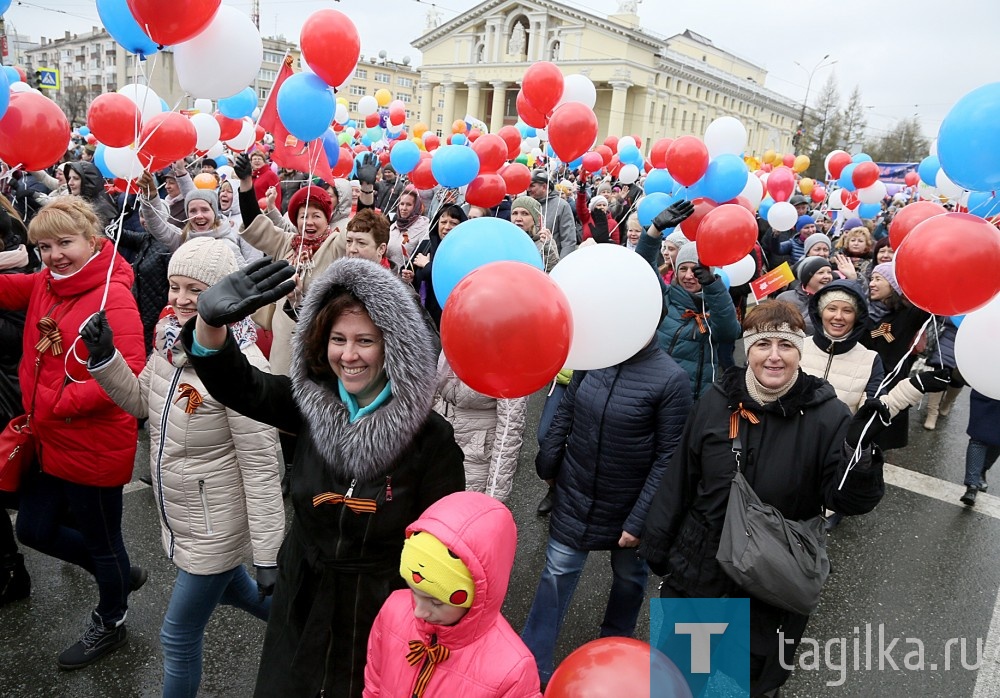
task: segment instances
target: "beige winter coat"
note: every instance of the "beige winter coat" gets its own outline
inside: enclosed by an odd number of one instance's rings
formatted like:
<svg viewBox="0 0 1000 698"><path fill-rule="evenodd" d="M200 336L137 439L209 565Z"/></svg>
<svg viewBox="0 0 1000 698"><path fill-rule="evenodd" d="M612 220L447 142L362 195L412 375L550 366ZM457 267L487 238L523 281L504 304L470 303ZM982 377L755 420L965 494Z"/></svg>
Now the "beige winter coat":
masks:
<svg viewBox="0 0 1000 698"><path fill-rule="evenodd" d="M442 353L438 366L438 385L434 408L453 425L456 441L463 451L467 490L483 492L503 502L510 495L522 443L525 424L527 397L512 399L496 399L476 392L457 377Z"/></svg>
<svg viewBox="0 0 1000 698"><path fill-rule="evenodd" d="M255 566L276 566L277 554L283 539L285 518L280 488L278 439L276 430L222 406L207 391L191 366L176 368L155 350L137 379L119 352L106 364L90 371L116 404L138 418L148 418L152 483L160 518L162 541L169 558L180 568L192 574L207 575L225 572L243 563L250 552ZM255 344L243 349L252 365L267 372L268 363Z"/></svg>

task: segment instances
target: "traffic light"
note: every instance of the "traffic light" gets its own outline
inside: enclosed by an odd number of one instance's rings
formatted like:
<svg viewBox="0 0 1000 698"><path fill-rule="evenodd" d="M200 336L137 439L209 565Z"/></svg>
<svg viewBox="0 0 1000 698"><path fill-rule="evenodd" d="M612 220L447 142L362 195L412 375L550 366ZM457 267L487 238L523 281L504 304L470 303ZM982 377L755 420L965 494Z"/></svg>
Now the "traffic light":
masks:
<svg viewBox="0 0 1000 698"><path fill-rule="evenodd" d="M36 70L33 74L29 73L27 77L29 86L37 90L41 84L42 74L41 70Z"/></svg>

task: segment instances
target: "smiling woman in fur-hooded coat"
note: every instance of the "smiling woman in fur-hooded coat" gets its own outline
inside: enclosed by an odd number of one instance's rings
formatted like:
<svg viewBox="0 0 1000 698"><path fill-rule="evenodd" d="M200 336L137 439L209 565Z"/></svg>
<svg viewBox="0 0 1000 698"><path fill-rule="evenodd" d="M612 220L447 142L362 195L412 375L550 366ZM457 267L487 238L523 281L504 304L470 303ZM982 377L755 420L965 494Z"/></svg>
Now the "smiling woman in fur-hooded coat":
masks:
<svg viewBox="0 0 1000 698"><path fill-rule="evenodd" d="M182 337L193 366L213 397L244 414L298 436L291 487L294 521L278 555L279 572L255 690L256 696L360 696L363 689L367 639L376 615L390 593L404 585L397 571L407 525L441 496L464 489L463 454L447 421L431 410L436 374L430 332L408 288L390 272L364 259L335 260L312 284L301 310L289 376L269 375L250 367L229 334L216 352L204 354L215 342L202 342L203 320L199 318L198 347L193 345L193 323L186 324ZM333 365L336 352L346 352L350 344L355 353L380 352L385 385L368 405L352 389L354 373L344 373L346 362ZM363 317L359 311L323 312L333 304L343 304L345 296L360 303L376 330L373 336L338 331L345 316ZM379 366L378 356L367 365Z"/></svg>

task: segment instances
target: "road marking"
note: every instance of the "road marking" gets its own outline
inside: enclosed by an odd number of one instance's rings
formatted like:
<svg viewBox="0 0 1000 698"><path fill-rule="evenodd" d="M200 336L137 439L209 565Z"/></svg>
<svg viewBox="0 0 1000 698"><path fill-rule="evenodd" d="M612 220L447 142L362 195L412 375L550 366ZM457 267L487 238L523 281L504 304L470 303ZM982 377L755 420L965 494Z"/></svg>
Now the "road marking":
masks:
<svg viewBox="0 0 1000 698"><path fill-rule="evenodd" d="M967 507L958 500L965 491L965 486L953 483L887 463L884 466L884 479L886 483L930 498L1000 520L1000 498L983 492L979 493L974 507Z"/></svg>

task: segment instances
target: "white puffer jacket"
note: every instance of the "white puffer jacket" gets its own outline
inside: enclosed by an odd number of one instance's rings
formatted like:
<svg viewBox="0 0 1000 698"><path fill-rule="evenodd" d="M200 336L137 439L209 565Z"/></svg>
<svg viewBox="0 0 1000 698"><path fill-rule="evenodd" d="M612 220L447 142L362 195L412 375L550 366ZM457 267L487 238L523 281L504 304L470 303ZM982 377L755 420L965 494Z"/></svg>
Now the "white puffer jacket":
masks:
<svg viewBox="0 0 1000 698"><path fill-rule="evenodd" d="M482 492L503 502L510 495L523 438L526 414L527 398L498 399L476 392L457 377L442 352L438 366L438 385L434 408L452 424L456 441L463 451L467 490Z"/></svg>
<svg viewBox="0 0 1000 698"><path fill-rule="evenodd" d="M178 368L155 349L137 379L119 353L109 362L90 371L116 404L138 418L148 418L151 476L160 517L162 541L168 555L178 567L192 574L206 575L221 573L240 565L251 551L254 565L275 567L278 550L283 540L285 519L280 486L277 430L226 408L210 395L185 357ZM252 365L268 372L267 360L253 343L243 350Z"/></svg>

